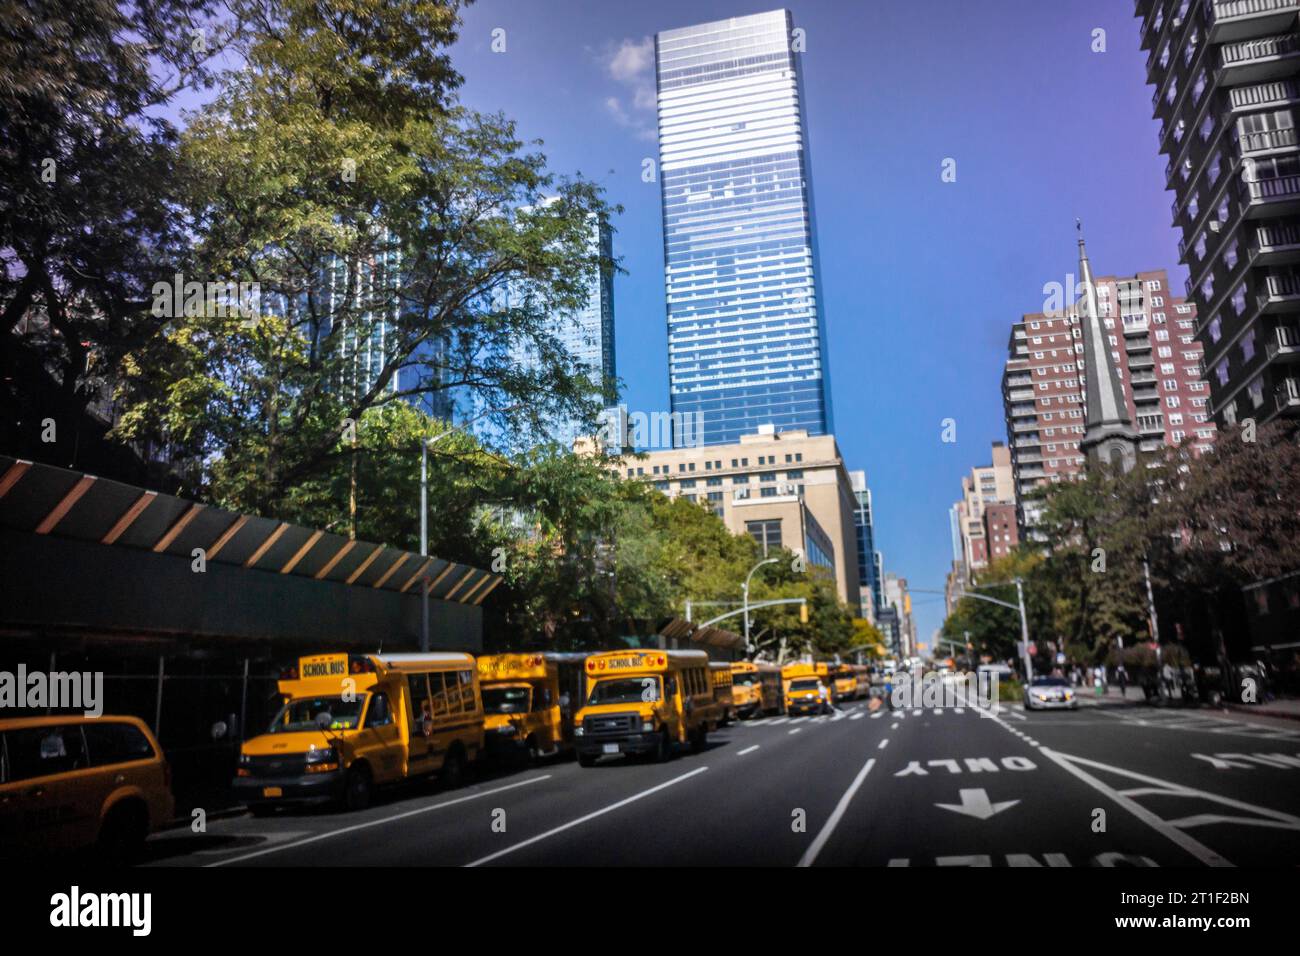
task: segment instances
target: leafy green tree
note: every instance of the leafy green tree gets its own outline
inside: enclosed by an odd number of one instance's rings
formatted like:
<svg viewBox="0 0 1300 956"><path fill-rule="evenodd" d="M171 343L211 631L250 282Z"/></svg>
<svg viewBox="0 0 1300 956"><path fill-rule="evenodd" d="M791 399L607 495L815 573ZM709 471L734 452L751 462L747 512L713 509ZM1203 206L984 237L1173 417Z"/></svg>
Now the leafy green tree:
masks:
<svg viewBox="0 0 1300 956"><path fill-rule="evenodd" d="M126 438L168 440L196 463L222 462L201 473L212 497L247 510L293 517L294 487L352 467L357 448L343 437L371 410L406 400L441 409L462 389L499 412L499 424L540 437L555 414L594 419L596 386L553 333L551 317L580 306L596 271L613 267L589 248L590 224L613 214L597 187L581 178L561 179L546 169L544 155L526 150L511 121L467 110L454 100L458 78L444 51L456 36L458 4L444 2L234 0L235 12L255 27L238 38L243 67L223 75L217 97L191 117L180 147L199 281L255 283L261 294L258 316L172 315L159 336L134 353L120 397L130 409L118 432ZM512 348L526 348L533 360L522 364L510 356Z"/></svg>
<svg viewBox="0 0 1300 956"><path fill-rule="evenodd" d="M157 275L186 261L187 249L176 168L177 130L160 112L180 90L208 83L207 62L227 40L231 25L216 20L208 0L77 0L3 0L0 4L0 266L0 403L6 449L72 465L82 413L90 402L102 397L122 355L155 333L158 324L149 313L149 290ZM57 421L56 443L41 441L41 421L48 416Z"/></svg>

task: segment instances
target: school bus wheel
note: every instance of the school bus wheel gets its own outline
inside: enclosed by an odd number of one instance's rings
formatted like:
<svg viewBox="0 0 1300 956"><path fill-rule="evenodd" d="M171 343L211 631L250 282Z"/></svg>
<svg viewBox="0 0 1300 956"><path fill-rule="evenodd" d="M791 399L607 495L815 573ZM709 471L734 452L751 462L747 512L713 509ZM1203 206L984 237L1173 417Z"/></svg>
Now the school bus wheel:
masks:
<svg viewBox="0 0 1300 956"><path fill-rule="evenodd" d="M363 763L353 763L345 775L344 785L344 806L349 811L358 811L366 809L370 803L372 791L372 778L368 767Z"/></svg>
<svg viewBox="0 0 1300 956"><path fill-rule="evenodd" d="M440 775L440 779L447 789L456 789L463 784L465 776L465 756L459 745L454 745L446 757Z"/></svg>

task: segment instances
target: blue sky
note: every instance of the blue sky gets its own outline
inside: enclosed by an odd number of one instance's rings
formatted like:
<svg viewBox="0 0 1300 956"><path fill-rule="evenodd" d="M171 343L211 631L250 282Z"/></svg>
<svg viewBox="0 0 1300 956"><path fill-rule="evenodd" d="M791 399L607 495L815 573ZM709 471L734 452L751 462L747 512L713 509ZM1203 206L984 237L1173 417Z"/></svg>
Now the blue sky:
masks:
<svg viewBox="0 0 1300 956"><path fill-rule="evenodd" d="M906 577L913 588L941 589L950 559L948 509L968 468L988 461L991 440L1005 440L999 381L1012 321L1042 307L1044 282L1063 281L1075 268L1074 217L1082 217L1095 269L1105 275L1168 267L1176 289L1184 282L1164 179L1132 0L804 0L787 4L807 36L803 63L837 439L850 468L865 468L874 496L877 538L887 569ZM662 244L658 186L641 181L642 159L655 156L652 54L645 43L656 31L775 8L771 2L701 0L642 3L553 0L485 0L468 9L453 60L466 79L461 98L474 108L500 110L518 121L523 136L541 139L552 168L597 179L626 211L617 221L616 251L627 273L616 280L617 359L626 402L634 411L668 408ZM941 595L914 594L919 639L926 641L943 616ZM946 157L957 160L957 182L944 183L939 173ZM941 421L957 420L957 443L941 442ZM505 53L491 51L495 29L504 30ZM1105 29L1105 52L1092 52L1096 29Z"/></svg>

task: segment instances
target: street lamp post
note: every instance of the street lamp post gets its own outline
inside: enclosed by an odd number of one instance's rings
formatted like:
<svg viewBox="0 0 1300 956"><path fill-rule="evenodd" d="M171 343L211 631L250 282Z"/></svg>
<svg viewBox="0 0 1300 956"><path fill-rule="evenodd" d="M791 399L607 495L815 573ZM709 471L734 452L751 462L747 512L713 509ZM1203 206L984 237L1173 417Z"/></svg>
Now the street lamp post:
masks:
<svg viewBox="0 0 1300 956"><path fill-rule="evenodd" d="M753 648L750 642L750 629L749 606L748 598L750 581L754 573L761 567L767 564L778 563L778 559L773 557L765 559L759 562L749 571L742 588L743 606L744 636L747 655L752 655Z"/></svg>
<svg viewBox="0 0 1300 956"><path fill-rule="evenodd" d="M428 533L427 528L428 506L428 451L430 447L458 429L454 426L448 428L429 439L421 443L420 514L420 552L422 557L428 557ZM427 579L421 582L421 620L420 651L425 654L430 650L429 627L429 589ZM488 415L498 413L508 413L521 407L520 403L501 409L489 409L463 422L461 427L467 426Z"/></svg>

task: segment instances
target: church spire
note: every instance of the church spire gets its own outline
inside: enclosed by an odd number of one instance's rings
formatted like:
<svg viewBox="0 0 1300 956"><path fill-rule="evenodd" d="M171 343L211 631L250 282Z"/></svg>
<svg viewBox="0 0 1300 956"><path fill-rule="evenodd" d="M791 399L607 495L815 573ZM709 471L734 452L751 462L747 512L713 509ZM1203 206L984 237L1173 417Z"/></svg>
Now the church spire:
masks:
<svg viewBox="0 0 1300 956"><path fill-rule="evenodd" d="M1103 464L1126 473L1137 464L1139 437L1129 413L1117 368L1112 360L1107 333L1100 315L1097 293L1080 221L1076 220L1079 252L1079 295L1075 303L1075 316L1080 328L1084 351L1084 372L1086 380L1086 412L1085 433L1080 445L1091 467Z"/></svg>

